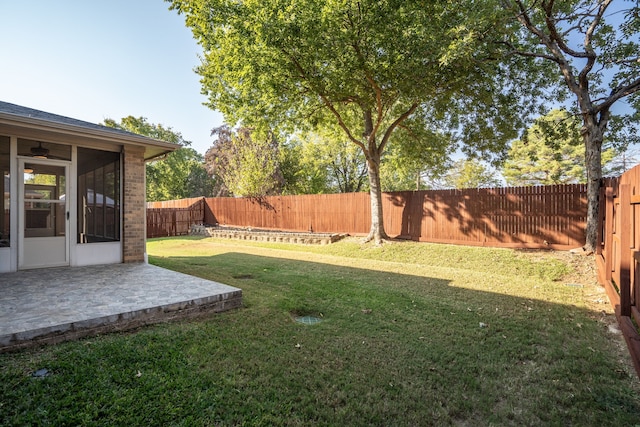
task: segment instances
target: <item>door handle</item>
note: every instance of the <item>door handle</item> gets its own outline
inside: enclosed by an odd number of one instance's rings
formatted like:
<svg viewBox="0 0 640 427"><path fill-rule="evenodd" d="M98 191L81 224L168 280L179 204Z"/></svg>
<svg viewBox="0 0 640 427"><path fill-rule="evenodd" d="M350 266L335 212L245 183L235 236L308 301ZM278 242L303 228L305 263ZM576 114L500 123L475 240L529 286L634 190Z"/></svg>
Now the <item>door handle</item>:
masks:
<svg viewBox="0 0 640 427"><path fill-rule="evenodd" d="M70 217L70 213L68 210L66 213L66 218L68 221Z"/></svg>

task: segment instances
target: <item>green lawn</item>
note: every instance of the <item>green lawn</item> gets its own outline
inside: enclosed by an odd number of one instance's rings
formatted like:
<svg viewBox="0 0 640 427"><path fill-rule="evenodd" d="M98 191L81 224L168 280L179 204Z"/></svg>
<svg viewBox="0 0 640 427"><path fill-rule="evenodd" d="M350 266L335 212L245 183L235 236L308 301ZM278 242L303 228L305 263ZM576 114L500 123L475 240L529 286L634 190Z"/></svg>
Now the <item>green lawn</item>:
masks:
<svg viewBox="0 0 640 427"><path fill-rule="evenodd" d="M588 259L549 252L519 251L404 242L375 247L348 240L325 247L188 238L155 239L148 243L150 263L243 288L244 308L199 319L149 327L128 334L115 334L0 356L0 425L288 425L384 426L393 425L520 426L524 425L629 426L640 425L640 382L631 368L622 338L608 331L613 319L604 293L595 285ZM313 326L296 323L295 316L312 315L323 320ZM46 367L53 375L33 379L32 372Z"/></svg>

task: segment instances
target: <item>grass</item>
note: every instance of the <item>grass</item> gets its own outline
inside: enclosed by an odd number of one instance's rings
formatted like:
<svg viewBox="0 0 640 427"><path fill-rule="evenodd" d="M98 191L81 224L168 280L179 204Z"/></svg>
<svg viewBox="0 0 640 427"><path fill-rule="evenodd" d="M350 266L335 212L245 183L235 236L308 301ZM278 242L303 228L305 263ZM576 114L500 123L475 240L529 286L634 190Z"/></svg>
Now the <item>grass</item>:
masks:
<svg viewBox="0 0 640 427"><path fill-rule="evenodd" d="M326 246L305 246L188 238L174 238L149 241L150 263L243 288L244 308L199 319L147 327L129 334L115 334L0 356L0 424L5 425L432 425L498 425L640 425L640 386L628 361L622 339L607 332L613 316L590 275L577 275L576 263L547 253L397 242L380 248L346 241ZM296 315L317 315L323 322L306 326L293 321ZM37 380L31 373L45 367L53 374Z"/></svg>

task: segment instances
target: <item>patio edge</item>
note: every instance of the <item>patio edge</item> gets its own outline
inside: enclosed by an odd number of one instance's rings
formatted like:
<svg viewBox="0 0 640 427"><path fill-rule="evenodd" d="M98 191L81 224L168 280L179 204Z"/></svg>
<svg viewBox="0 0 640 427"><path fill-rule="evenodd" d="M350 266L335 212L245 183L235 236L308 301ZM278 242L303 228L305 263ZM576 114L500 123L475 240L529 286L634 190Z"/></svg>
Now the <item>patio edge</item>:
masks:
<svg viewBox="0 0 640 427"><path fill-rule="evenodd" d="M201 317L213 313L218 313L242 307L242 289L235 290L206 297L183 301L85 320L9 334L0 336L0 353L8 352L36 346L54 344L86 337L116 332L128 331L149 325L168 322L180 319L189 319Z"/></svg>

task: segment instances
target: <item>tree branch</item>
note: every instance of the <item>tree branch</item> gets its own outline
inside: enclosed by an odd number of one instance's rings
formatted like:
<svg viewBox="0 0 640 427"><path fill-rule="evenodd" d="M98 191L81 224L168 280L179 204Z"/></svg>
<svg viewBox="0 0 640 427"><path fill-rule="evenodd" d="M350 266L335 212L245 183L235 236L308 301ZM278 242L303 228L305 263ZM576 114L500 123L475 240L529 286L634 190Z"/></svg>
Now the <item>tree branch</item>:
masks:
<svg viewBox="0 0 640 427"><path fill-rule="evenodd" d="M371 120L372 116L368 118L372 121L372 125L370 129L365 130L366 135L369 140L368 142L371 149L372 142L376 139L370 139L375 137L382 122L384 115L384 110L382 98L382 88L377 83L367 68L365 58L361 51L359 46L355 40L351 44L365 74L365 78L373 90L375 97L376 108L377 112L375 121Z"/></svg>
<svg viewBox="0 0 640 427"><path fill-rule="evenodd" d="M380 87L370 75L367 71L366 76L367 80L372 87L374 91L376 99L376 103L377 115L375 123L372 130L372 135L376 134L382 122L383 118L382 90Z"/></svg>
<svg viewBox="0 0 640 427"><path fill-rule="evenodd" d="M587 62L581 71L578 77L581 87L588 87L588 75L591 71L596 61L596 54L592 46L593 35L597 27L601 21L604 13L611 2L611 0L605 0L600 5L597 13L594 17L589 27L585 33L584 44L587 55Z"/></svg>
<svg viewBox="0 0 640 427"><path fill-rule="evenodd" d="M589 52L581 52L574 50L567 45L561 36L557 29L555 21L553 18L553 9L554 1L552 0L547 3L543 1L541 5L545 13L545 22L550 34L550 41L557 45L559 49L573 57L580 58L589 58Z"/></svg>
<svg viewBox="0 0 640 427"><path fill-rule="evenodd" d="M364 151L366 152L366 147L359 139L355 138L348 127L340 114L324 92L320 90L316 90L316 92L325 105L337 120L339 125L347 135L348 139L360 147ZM295 57L296 56L291 55L283 48L281 50L293 63L303 81L305 81L312 85L313 84L306 71Z"/></svg>
<svg viewBox="0 0 640 427"><path fill-rule="evenodd" d="M612 91L609 97L596 107L596 111L603 111L609 109L615 102L624 97L634 93L640 91L640 78L639 78L629 84L624 86L620 86Z"/></svg>
<svg viewBox="0 0 640 427"><path fill-rule="evenodd" d="M515 0L515 3L518 7L518 11L516 11L516 19L532 33L548 48L555 59L550 59L558 64L565 81L572 92L578 94L580 89L571 70L571 66L563 54L563 50L554 39L546 34L540 29L533 24L524 5L521 0ZM547 27L553 36L554 32L558 37L555 26L546 10L545 11L545 19L547 23ZM546 3L542 1L541 6L545 8ZM549 4L553 5L553 1ZM505 7L512 8L505 5ZM531 56L535 55L533 52Z"/></svg>
<svg viewBox="0 0 640 427"><path fill-rule="evenodd" d="M384 149L390 138L392 133L395 129L398 126L412 114L417 108L419 104L416 102L414 102L407 111L402 114L389 126L385 132L382 140L379 146L379 150L381 153Z"/></svg>
<svg viewBox="0 0 640 427"><path fill-rule="evenodd" d="M511 50L506 55L516 55L526 57L538 58L547 60L559 63L559 60L555 56L542 53L530 52L519 50L515 48L512 43L504 42Z"/></svg>

